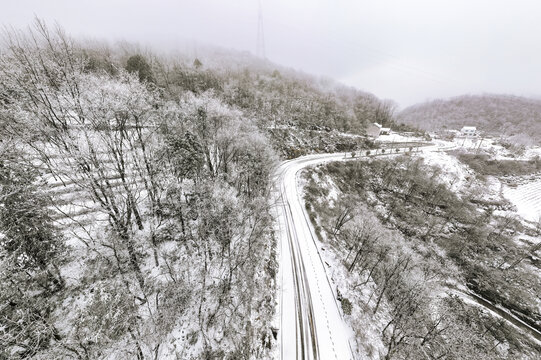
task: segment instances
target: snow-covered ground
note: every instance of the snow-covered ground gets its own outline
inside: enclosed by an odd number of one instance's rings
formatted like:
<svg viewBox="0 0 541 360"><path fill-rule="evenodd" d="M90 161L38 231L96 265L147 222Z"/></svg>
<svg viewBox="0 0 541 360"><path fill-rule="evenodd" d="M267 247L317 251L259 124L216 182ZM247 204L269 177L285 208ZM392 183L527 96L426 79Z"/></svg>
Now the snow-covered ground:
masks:
<svg viewBox="0 0 541 360"><path fill-rule="evenodd" d="M537 179L536 181L529 182L515 187L503 186L503 195L516 206L518 215L529 221L536 222L541 219L541 179Z"/></svg>
<svg viewBox="0 0 541 360"><path fill-rule="evenodd" d="M376 142L415 142L424 141L424 139L417 137L415 137L404 135L397 133L392 133L388 135L380 135L376 140Z"/></svg>
<svg viewBox="0 0 541 360"><path fill-rule="evenodd" d="M458 148L462 148L468 150L486 150L491 149L504 151L505 149L500 145L496 145L493 139L476 137L470 138L472 137L456 137L453 141L454 145Z"/></svg>
<svg viewBox="0 0 541 360"><path fill-rule="evenodd" d="M496 160L530 160L536 157L541 157L541 147L531 147L526 149L522 152L513 151L501 145L500 141L498 139L477 137L472 138L468 137L457 137L450 141L446 142L452 144L458 149L463 149L469 151L484 152L489 154ZM436 143L438 140L434 140Z"/></svg>
<svg viewBox="0 0 541 360"><path fill-rule="evenodd" d="M473 175L471 171L454 156L450 155L445 152L424 151L420 154L427 165L438 165L443 171L441 175L443 182L450 186L452 190L457 190L463 188L467 182Z"/></svg>
<svg viewBox="0 0 541 360"><path fill-rule="evenodd" d="M529 159L531 159L535 157L541 157L541 147L533 147L535 148L530 148L525 151L525 157Z"/></svg>
<svg viewBox="0 0 541 360"><path fill-rule="evenodd" d="M533 222L539 221L541 217L541 177L533 181L527 180L515 187L511 187L504 184L495 177L488 177L484 188L491 194L490 199L495 201L495 197L500 197L500 190L502 190L504 197L516 206L517 210L517 214L526 220ZM478 147L485 152L490 154L495 160L531 160L537 156L541 156L541 147L527 148L521 156L517 156L509 152L509 150L498 144L496 140L491 139L471 138L456 138L452 141L435 140L435 142L440 148L472 150L477 150ZM455 156L449 155L444 152L436 152L429 148L424 151L421 155L429 165L439 165L444 171L446 182L451 185L452 189L457 190L466 185L468 180L474 177L474 173L466 166L459 161Z"/></svg>

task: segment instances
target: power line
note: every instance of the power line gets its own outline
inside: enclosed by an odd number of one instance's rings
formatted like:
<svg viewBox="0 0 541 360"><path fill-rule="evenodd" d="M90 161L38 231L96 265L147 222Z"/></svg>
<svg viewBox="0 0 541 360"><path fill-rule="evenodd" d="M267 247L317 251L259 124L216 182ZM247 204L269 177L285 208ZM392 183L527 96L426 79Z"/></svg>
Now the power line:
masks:
<svg viewBox="0 0 541 360"><path fill-rule="evenodd" d="M258 17L257 34L256 51L256 55L259 57L266 58L265 53L265 42L264 38L263 19L262 5L261 0L259 0L258 5Z"/></svg>

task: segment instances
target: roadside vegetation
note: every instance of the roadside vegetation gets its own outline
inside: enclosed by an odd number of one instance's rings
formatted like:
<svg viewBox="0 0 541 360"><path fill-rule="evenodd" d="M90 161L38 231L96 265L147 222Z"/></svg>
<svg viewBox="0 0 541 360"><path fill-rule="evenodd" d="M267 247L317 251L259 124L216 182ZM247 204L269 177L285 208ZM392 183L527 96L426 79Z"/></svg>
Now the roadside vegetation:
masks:
<svg viewBox="0 0 541 360"><path fill-rule="evenodd" d="M369 159L323 165L305 173L306 184L305 193L306 208L325 247L330 247L338 263L334 270L347 280L338 283L340 294L353 308L348 318L360 338L380 339L380 344L373 340L368 347L365 341L359 341L358 347L371 358L400 359L404 358L427 359L439 358L454 359L485 359L536 358L541 350L539 343L527 329L518 329L502 318L484 310L471 298L470 293L478 295L514 314L535 329L541 329L539 294L541 290L540 266L537 246L524 246L515 240L520 233L537 236L534 229L526 228L515 217L498 212L505 204L484 201L482 191L478 188L456 192L451 191L440 168L426 165L420 157L403 156L392 159ZM337 193L329 205L329 188Z"/></svg>
<svg viewBox="0 0 541 360"><path fill-rule="evenodd" d="M486 154L457 153L457 158L462 162L466 164L478 174L482 176L486 176L489 175L498 177L501 176L520 176L533 174L541 172L541 160L539 157L529 160L497 160Z"/></svg>

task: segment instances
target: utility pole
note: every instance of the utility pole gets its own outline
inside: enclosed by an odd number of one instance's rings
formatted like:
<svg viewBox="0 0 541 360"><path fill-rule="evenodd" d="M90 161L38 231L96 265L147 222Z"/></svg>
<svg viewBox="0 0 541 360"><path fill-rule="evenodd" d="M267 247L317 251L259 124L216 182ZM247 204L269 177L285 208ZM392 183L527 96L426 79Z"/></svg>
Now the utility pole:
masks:
<svg viewBox="0 0 541 360"><path fill-rule="evenodd" d="M484 139L482 136L481 139L477 148L476 152L479 153L481 146L482 142L483 144Z"/></svg>
<svg viewBox="0 0 541 360"><path fill-rule="evenodd" d="M256 56L263 58L266 58L265 51L264 29L263 28L263 16L262 5L261 0L259 0L258 3L258 24L257 33L256 52Z"/></svg>
<svg viewBox="0 0 541 360"><path fill-rule="evenodd" d="M390 129L389 132L391 136L391 153L393 152L394 148L394 141L395 137L393 133L392 132L391 127L388 129Z"/></svg>

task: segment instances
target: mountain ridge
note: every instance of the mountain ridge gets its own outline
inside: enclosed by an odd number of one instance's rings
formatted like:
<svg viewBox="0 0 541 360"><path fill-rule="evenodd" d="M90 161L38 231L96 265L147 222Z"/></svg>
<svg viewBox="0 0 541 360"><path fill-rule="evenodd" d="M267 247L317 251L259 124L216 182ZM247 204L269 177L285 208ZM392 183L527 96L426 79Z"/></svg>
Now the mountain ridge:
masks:
<svg viewBox="0 0 541 360"><path fill-rule="evenodd" d="M438 99L414 105L404 109L397 116L397 121L431 131L459 129L463 126L476 126L479 130L488 135L501 135L513 142L524 144L540 143L541 139L541 100L513 95L497 94L483 94L479 95L463 95L447 99Z"/></svg>

